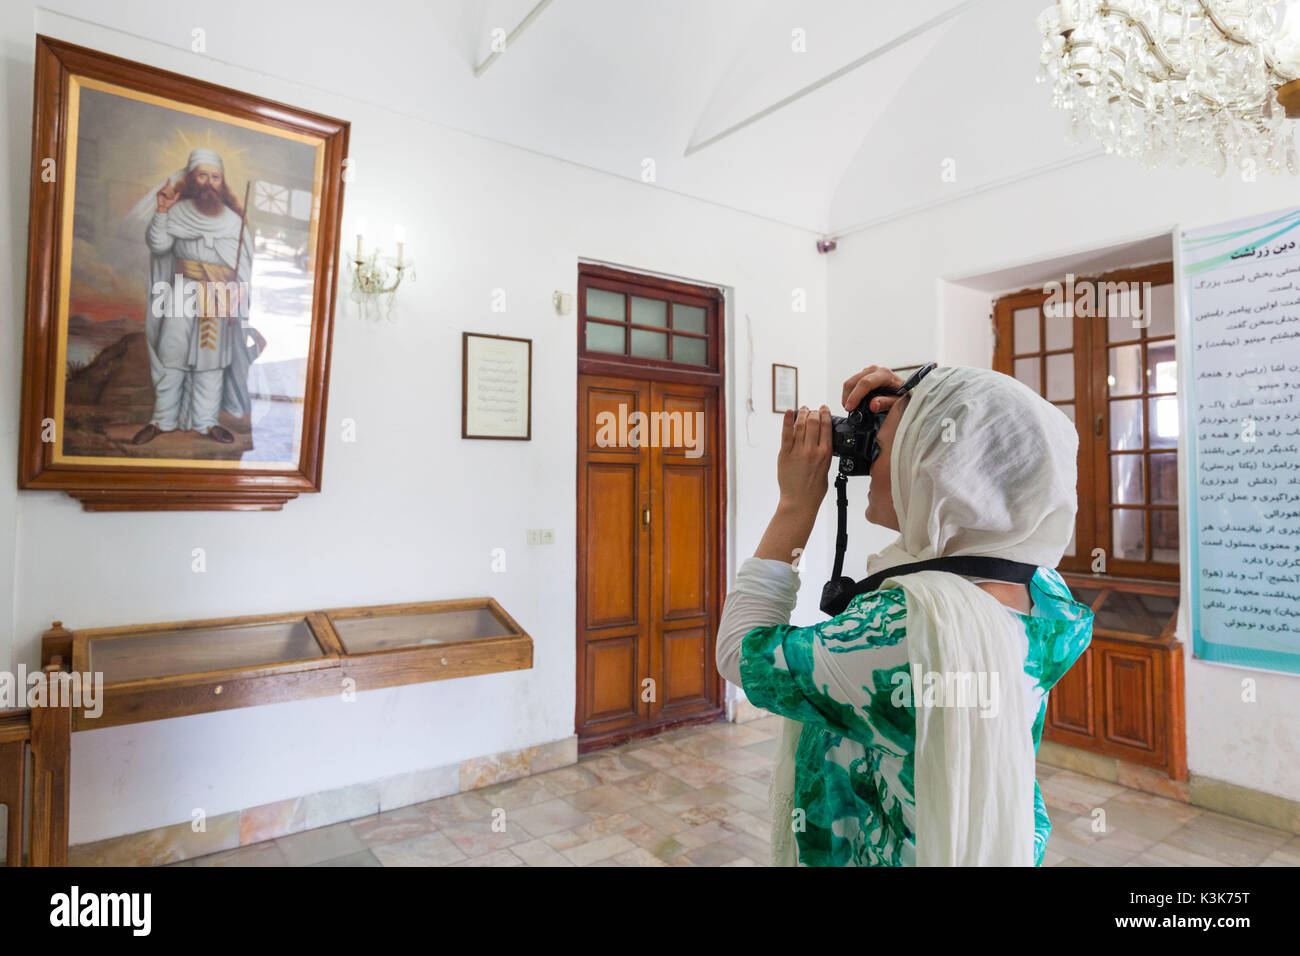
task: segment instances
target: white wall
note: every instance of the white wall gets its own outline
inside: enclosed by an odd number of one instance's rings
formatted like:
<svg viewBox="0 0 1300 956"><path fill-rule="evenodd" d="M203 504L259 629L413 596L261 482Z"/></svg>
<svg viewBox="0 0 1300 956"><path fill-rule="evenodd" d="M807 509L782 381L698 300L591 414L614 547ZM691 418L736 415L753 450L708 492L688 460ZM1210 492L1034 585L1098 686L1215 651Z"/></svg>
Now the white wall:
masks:
<svg viewBox="0 0 1300 956"><path fill-rule="evenodd" d="M362 217L383 234L404 223L419 278L399 295L397 324L364 325L343 294L336 317L323 490L271 514L88 514L67 496L0 485L0 623L0 665L38 662L38 635L55 618L84 627L492 593L533 634L533 670L366 693L346 708L324 699L87 732L74 737L72 839L77 843L187 819L196 806L211 814L569 736L574 732L574 318L554 315L550 292L575 289L580 256L728 286L729 573L755 547L776 500L774 465L780 418L770 412L770 364L799 366L801 402L836 406L842 379L868 363L989 362L989 337L978 294L947 281L1296 203L1293 182L1219 182L1200 170L1146 173L1128 161L1103 157L978 192L844 237L828 259L815 254L811 233L427 123L377 105L383 60L313 53L313 44L232 44L237 18L209 25L210 56L185 52L191 14L177 5L143 1L106 9L88 0L7 3L1 29L5 146L0 152L0 278L8 291L7 386L0 395L0 475L16 473L34 32L47 34L349 120L360 177L346 189L344 234ZM1200 664L1188 658L1188 759L1193 772L1300 798L1296 679ZM459 439L460 333L466 329L534 338L534 439L526 443L469 442ZM797 623L812 623L833 544L834 500L829 496L809 549ZM860 524L851 529L847 574L893 535ZM425 115L443 115L434 88L393 90L395 103L433 100ZM556 546L526 548L522 535L529 526L555 528ZM954 151L925 141L919 162L932 169ZM1240 677L1257 677L1259 704L1240 704ZM889 161L907 164L910 138L874 136L900 154ZM490 573L489 552L507 548L507 574ZM837 221L854 222L879 209L844 206ZM194 547L207 550L207 574L189 570ZM339 440L344 417L357 421L357 443ZM495 288L506 289L508 312L489 311ZM866 488L853 485L851 515L861 515ZM807 290L807 313L792 311L792 290ZM291 14L277 6L260 37ZM752 375L754 412L744 409ZM745 318L753 325L752 369ZM934 113L897 108L924 121Z"/></svg>
<svg viewBox="0 0 1300 956"><path fill-rule="evenodd" d="M418 280L400 290L397 323L363 324L344 293L336 314L322 493L293 500L278 514L89 514L62 493L17 491L0 481L0 608L13 633L0 635L0 661L38 663L40 633L54 619L85 627L491 594L530 632L536 645L533 670L363 693L353 705L321 699L79 733L73 741L72 842L78 843L188 819L196 806L212 814L570 736L574 733L575 641L575 316L557 317L549 303L553 289L575 291L580 256L729 286L728 349L732 556L751 554L776 500L775 467L780 418L770 413L770 362L798 365L802 394L810 404L825 392L826 261L814 251L815 235L660 189L403 117L376 105L279 78L271 57L255 72L133 36L132 14L119 8L84 14L115 19L115 30L10 2L2 25L6 122L0 264L11 316L22 316L34 31L349 120L359 176L345 191L344 235L363 217L382 234L403 223ZM533 338L533 439L529 443L464 441L459 438L461 334L465 329ZM14 475L22 322L7 323L8 384L0 397L0 473ZM747 439L742 406L748 378L745 315L754 327L754 414ZM349 90L349 70L384 68L376 61L323 72L332 90ZM525 547L524 529L554 528L555 546ZM820 581L805 590L800 616L814 615ZM507 549L507 574L490 572L490 551ZM207 573L191 572L191 550L206 549ZM810 548L815 556L830 548L823 521ZM807 290L807 313L790 310L794 288ZM356 443L341 442L343 418L356 420ZM507 312L489 309L496 288L506 290Z"/></svg>
<svg viewBox="0 0 1300 956"><path fill-rule="evenodd" d="M914 363L934 354L941 362L988 366L992 357L986 310L973 307L971 290L943 284L947 280L1098 249L1173 230L1211 224L1274 209L1294 207L1300 194L1295 180L1262 174L1254 184L1229 175L1220 181L1204 169L1146 171L1131 160L1102 156L920 210L844 237L830 260L831 314L828 377L836 382L864 364ZM1186 646L1187 736L1189 769L1193 773L1300 800L1300 677L1205 664L1192 658L1184 611L1180 636ZM1258 703L1242 703L1242 679L1257 680Z"/></svg>

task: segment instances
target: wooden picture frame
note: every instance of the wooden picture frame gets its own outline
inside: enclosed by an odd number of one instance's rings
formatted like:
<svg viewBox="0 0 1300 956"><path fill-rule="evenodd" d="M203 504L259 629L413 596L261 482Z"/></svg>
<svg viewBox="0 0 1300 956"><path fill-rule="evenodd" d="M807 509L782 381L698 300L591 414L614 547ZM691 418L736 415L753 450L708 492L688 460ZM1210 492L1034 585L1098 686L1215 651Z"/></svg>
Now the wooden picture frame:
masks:
<svg viewBox="0 0 1300 956"><path fill-rule="evenodd" d="M348 123L43 36L37 36L18 487L65 491L90 511L183 510L276 510L299 493L320 491ZM283 287L265 278L272 268L286 271Z"/></svg>
<svg viewBox="0 0 1300 956"><path fill-rule="evenodd" d="M772 363L772 412L783 414L788 408L778 404L777 398L778 392L778 369L787 370L793 374L794 396L793 402L788 409L798 410L798 371L797 367L774 363Z"/></svg>
<svg viewBox="0 0 1300 956"><path fill-rule="evenodd" d="M462 439L531 440L532 340L528 338L462 332ZM511 379L502 386L491 386L479 380L481 370L477 364L471 365L471 342L496 345L491 351L496 353L493 361L497 363L501 374ZM500 399L507 407L491 412L486 408L485 389L503 387L517 393L512 396L506 394ZM519 387L518 378L521 365L525 383ZM505 346L500 343L524 343L524 347ZM524 407L521 411L517 406L521 400ZM512 401L517 407L508 407ZM471 382L475 385L472 396Z"/></svg>

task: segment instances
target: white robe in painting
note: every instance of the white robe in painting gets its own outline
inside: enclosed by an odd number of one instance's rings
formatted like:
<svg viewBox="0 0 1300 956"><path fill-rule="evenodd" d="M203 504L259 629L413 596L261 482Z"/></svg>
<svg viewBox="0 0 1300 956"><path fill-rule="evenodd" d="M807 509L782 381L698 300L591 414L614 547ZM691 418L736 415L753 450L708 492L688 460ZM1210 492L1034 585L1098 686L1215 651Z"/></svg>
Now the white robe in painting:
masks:
<svg viewBox="0 0 1300 956"><path fill-rule="evenodd" d="M224 205L216 216L205 216L189 199L177 201L168 212L155 212L145 232L150 254L150 307L146 316L146 335L156 399L151 423L164 431L179 429L203 432L217 424L220 410L239 418L251 412L247 372L260 351L248 332L248 294L239 297L238 315L210 322L201 336L200 327L204 288L199 280L184 277L184 261L217 265L233 276L241 231L241 217ZM245 228L236 278L242 289L250 289L252 251L249 230ZM174 292L160 297L158 283L164 283ZM183 294L176 297L177 273ZM199 309L192 308L197 296Z"/></svg>

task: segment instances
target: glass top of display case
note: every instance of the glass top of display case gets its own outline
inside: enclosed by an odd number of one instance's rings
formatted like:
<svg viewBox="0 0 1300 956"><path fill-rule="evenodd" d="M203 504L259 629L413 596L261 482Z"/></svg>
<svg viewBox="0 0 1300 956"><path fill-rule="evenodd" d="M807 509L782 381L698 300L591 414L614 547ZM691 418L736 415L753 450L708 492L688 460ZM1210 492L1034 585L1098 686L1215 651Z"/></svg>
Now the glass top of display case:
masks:
<svg viewBox="0 0 1300 956"><path fill-rule="evenodd" d="M88 670L102 672L107 684L242 668L253 668L326 657L304 616L294 619L233 625L154 630L135 634L87 635Z"/></svg>
<svg viewBox="0 0 1300 956"><path fill-rule="evenodd" d="M362 653L521 635L522 631L502 613L491 605L473 607L458 607L445 610L393 609L386 613L381 610L360 616L349 615L339 612L326 612L347 654Z"/></svg>
<svg viewBox="0 0 1300 956"><path fill-rule="evenodd" d="M1063 576L1075 600L1091 607L1094 613L1093 629L1095 635L1145 643L1167 643L1173 640L1173 628L1180 604L1177 581L1157 581L1127 578L1108 578L1067 573Z"/></svg>
<svg viewBox="0 0 1300 956"><path fill-rule="evenodd" d="M105 687L103 713L90 718L74 712L73 730L109 726L333 695L348 681L357 691L532 668L532 639L493 598L483 597L415 603L354 607L94 629L65 629L58 622L42 636L43 653L71 657L73 671L102 673Z"/></svg>
<svg viewBox="0 0 1300 956"><path fill-rule="evenodd" d="M1117 591L1111 591L1095 613L1094 628L1117 631L1133 635L1153 638L1160 637L1179 609L1179 598L1174 596Z"/></svg>
<svg viewBox="0 0 1300 956"><path fill-rule="evenodd" d="M1076 586L1070 588L1074 600L1091 608L1102 591L1098 589L1086 588Z"/></svg>

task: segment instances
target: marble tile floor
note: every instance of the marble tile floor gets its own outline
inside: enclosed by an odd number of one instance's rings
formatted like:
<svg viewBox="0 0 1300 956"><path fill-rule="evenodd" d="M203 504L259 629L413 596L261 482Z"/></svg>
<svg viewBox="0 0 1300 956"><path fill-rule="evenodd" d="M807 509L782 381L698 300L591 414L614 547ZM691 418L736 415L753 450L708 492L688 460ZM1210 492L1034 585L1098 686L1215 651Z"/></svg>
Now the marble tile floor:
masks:
<svg viewBox="0 0 1300 956"><path fill-rule="evenodd" d="M577 764L517 780L173 864L180 866L764 866L770 863L766 794L780 722L770 717L742 724L721 723L675 731L581 758ZM1060 866L1300 866L1300 837L1039 763L1038 776L1054 827L1043 865Z"/></svg>

